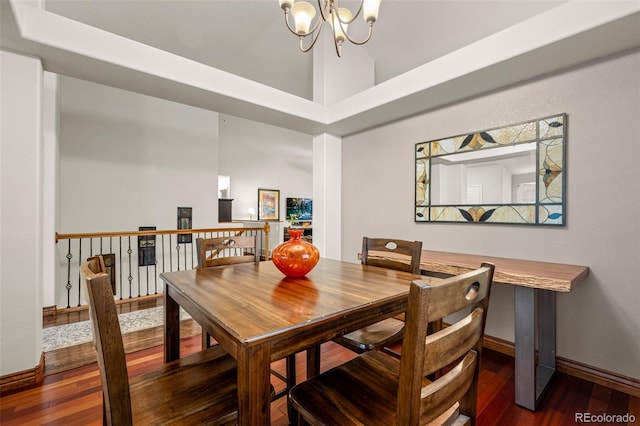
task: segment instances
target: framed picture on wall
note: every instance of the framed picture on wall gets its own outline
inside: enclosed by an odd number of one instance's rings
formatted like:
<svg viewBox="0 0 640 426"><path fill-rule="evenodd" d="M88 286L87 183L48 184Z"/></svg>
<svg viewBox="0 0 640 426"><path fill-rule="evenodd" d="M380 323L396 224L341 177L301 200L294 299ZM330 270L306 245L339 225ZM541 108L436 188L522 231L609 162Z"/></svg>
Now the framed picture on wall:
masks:
<svg viewBox="0 0 640 426"><path fill-rule="evenodd" d="M148 266L156 264L156 235L143 235L138 237L138 266ZM141 226L138 231L156 230L156 226Z"/></svg>
<svg viewBox="0 0 640 426"><path fill-rule="evenodd" d="M188 207L178 207L177 229L192 229L192 208ZM178 243L181 244L192 243L192 234L190 233L188 234L178 234Z"/></svg>
<svg viewBox="0 0 640 426"><path fill-rule="evenodd" d="M258 220L269 221L279 221L280 190L264 189L258 189Z"/></svg>

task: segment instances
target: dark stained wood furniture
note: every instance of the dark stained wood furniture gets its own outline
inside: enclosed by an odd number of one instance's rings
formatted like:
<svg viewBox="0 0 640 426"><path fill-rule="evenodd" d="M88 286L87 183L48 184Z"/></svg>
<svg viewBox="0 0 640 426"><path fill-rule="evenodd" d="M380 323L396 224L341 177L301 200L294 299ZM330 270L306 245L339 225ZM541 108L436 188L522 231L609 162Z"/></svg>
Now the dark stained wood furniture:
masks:
<svg viewBox="0 0 640 426"><path fill-rule="evenodd" d="M259 254L260 244L258 240L255 236L227 236L229 237L201 238L196 238L196 244L198 264L198 268L214 267L224 265L243 263L259 262L260 258ZM203 328L202 335L202 348L211 347L211 337Z"/></svg>
<svg viewBox="0 0 640 426"><path fill-rule="evenodd" d="M480 354L494 267L484 262L479 269L459 276L452 277L433 286L427 282L417 280L412 283L409 297L402 351L400 360L381 351L369 351L352 360L297 385L290 392L290 401L303 419L312 425L390 425L413 426L423 425L438 419L437 424L475 425ZM438 321L446 316L463 311L466 315L454 324L433 334L428 334L428 323ZM445 367L448 371L433 382L424 378Z"/></svg>
<svg viewBox="0 0 640 426"><path fill-rule="evenodd" d="M103 393L103 423L107 425L158 424L226 424L235 424L237 417L237 370L235 360L220 347L211 348L172 362L129 381L123 342L114 299L108 275L104 272L104 264L101 257L95 257L81 265L81 272L85 276L95 343Z"/></svg>
<svg viewBox="0 0 640 426"><path fill-rule="evenodd" d="M589 275L589 267L585 266L467 254L422 250L420 269L425 273L456 275L470 271L480 262L485 261L493 263L496 267L494 281L515 286L514 291L515 319L515 402L522 407L535 411L550 383L556 369L556 306L555 301L557 292L569 292ZM387 257L392 256L378 251L374 256Z"/></svg>
<svg viewBox="0 0 640 426"><path fill-rule="evenodd" d="M196 242L198 262L199 268L241 263L260 262L260 248L261 244L260 239L255 236L227 236L229 237L201 238L197 238Z"/></svg>
<svg viewBox="0 0 640 426"><path fill-rule="evenodd" d="M466 254L423 250L420 265L421 270L427 273L437 273L451 275L456 275L470 271L482 261L492 262L496 267L494 281L515 286L514 302L515 306L515 402L519 405L534 411L537 407L551 380L556 368L556 315L555 300L557 292L569 292L589 275L589 267L585 266ZM536 341L538 352L538 363L536 367Z"/></svg>
<svg viewBox="0 0 640 426"><path fill-rule="evenodd" d="M362 241L361 264L376 266L389 269L398 270L419 274L420 261L422 242L385 238L370 238L365 236ZM401 340L404 328L404 319L402 315L397 318L389 318L339 337L336 342L355 352L360 353L371 350L387 348ZM394 257L369 257L369 251L392 254Z"/></svg>
<svg viewBox="0 0 640 426"><path fill-rule="evenodd" d="M367 325L406 311L410 282L421 277L411 273L321 258L316 267L304 278L287 278L270 262L265 262L163 273L161 277L165 284L165 360L170 361L180 358L179 306L183 308L215 338L238 362L238 382L239 424L253 426L270 424L269 395L270 363L300 351L316 348L322 343ZM312 365L311 376L317 374ZM440 281L434 278L423 277L428 280Z"/></svg>
<svg viewBox="0 0 640 426"><path fill-rule="evenodd" d="M199 268L215 267L225 265L231 265L243 263L256 263L260 261L260 249L261 243L259 237L255 236L247 236L238 235L229 237L199 238L196 239L197 254ZM286 358L286 376L272 369L273 374L286 383L285 389L276 394L276 398L284 397L295 383L296 372L295 369L295 353ZM203 328L202 333L202 348L211 347L211 337L207 331Z"/></svg>

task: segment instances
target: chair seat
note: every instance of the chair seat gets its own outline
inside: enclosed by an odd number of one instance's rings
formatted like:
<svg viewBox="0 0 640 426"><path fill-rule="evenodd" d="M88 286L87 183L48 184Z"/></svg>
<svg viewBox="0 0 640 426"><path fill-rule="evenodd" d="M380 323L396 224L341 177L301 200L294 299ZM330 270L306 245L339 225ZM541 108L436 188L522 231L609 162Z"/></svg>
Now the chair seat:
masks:
<svg viewBox="0 0 640 426"><path fill-rule="evenodd" d="M387 426L396 424L396 406L395 401L398 387L400 360L379 351L369 351L348 362L295 386L290 393L290 400L293 405L305 418L318 420L318 424ZM430 383L426 378L424 384ZM354 398L355 393L358 397Z"/></svg>
<svg viewBox="0 0 640 426"><path fill-rule="evenodd" d="M163 365L158 369L132 379L130 385L134 424L148 425L167 424L192 424L196 425L209 424L220 425L235 424L237 419L237 369L235 360L218 345L208 349ZM184 413L184 406L193 407L190 411ZM217 419L213 423L210 419Z"/></svg>
<svg viewBox="0 0 640 426"><path fill-rule="evenodd" d="M389 318L344 335L334 341L337 342L351 350L360 353L378 348L389 346L402 340L403 333L405 322L396 318Z"/></svg>

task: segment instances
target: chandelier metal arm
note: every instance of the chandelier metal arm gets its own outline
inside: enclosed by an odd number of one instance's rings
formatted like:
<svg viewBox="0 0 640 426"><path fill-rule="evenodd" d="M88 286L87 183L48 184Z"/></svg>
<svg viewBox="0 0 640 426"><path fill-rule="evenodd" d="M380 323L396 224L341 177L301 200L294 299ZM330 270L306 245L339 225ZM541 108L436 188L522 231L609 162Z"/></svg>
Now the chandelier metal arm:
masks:
<svg viewBox="0 0 640 426"><path fill-rule="evenodd" d="M358 41L353 39L343 30L343 32L347 40L353 44L358 45L362 45L368 42L370 39L372 35L373 22L369 22L368 33L367 37L363 40L362 41Z"/></svg>
<svg viewBox="0 0 640 426"><path fill-rule="evenodd" d="M359 15L362 10L363 6L364 0L360 0L360 5L357 11L352 17L352 19L343 21L337 11L339 4L337 0L330 2L330 6L334 15L338 18L337 20L341 30L346 39L353 44L358 45L362 45L369 41L372 35L372 29L374 21L367 21L368 25L368 32L367 36L364 40L360 41L355 40L350 37L344 26L352 23ZM339 48L336 41L336 48L338 52ZM317 1L320 3L320 0Z"/></svg>
<svg viewBox="0 0 640 426"><path fill-rule="evenodd" d="M315 44L319 36L319 35L322 31L322 27L321 25L317 32L316 33L314 28L314 32L311 32L306 35L299 35L299 40L300 50L305 53L311 50ZM310 35L313 34L313 36L311 44L306 48L303 47L303 41L306 37L306 36Z"/></svg>
<svg viewBox="0 0 640 426"><path fill-rule="evenodd" d="M339 14L336 13L338 20L341 24L345 24L348 25L352 23L358 17L361 12L363 8L363 6L364 0L361 0L359 6L357 10L350 20L345 20L343 21ZM340 7L339 4L338 0L335 0L331 2L332 6L332 8L336 10Z"/></svg>
<svg viewBox="0 0 640 426"><path fill-rule="evenodd" d="M330 12L333 6L331 5L333 4L330 0L317 0L321 18L320 22L324 21L329 22L329 14L331 14L326 11L328 5L329 12ZM324 4L320 3L322 1Z"/></svg>

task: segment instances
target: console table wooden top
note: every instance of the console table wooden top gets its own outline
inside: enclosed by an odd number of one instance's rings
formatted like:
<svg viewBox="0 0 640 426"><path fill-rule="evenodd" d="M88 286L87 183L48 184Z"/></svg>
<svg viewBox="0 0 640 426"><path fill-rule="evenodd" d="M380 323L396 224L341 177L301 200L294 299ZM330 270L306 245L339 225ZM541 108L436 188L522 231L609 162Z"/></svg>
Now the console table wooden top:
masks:
<svg viewBox="0 0 640 426"><path fill-rule="evenodd" d="M494 281L508 284L560 292L570 292L574 286L585 279L589 273L589 267L584 266L496 257L435 251L423 250L421 257L421 270L456 275L478 268L483 261L495 263Z"/></svg>

